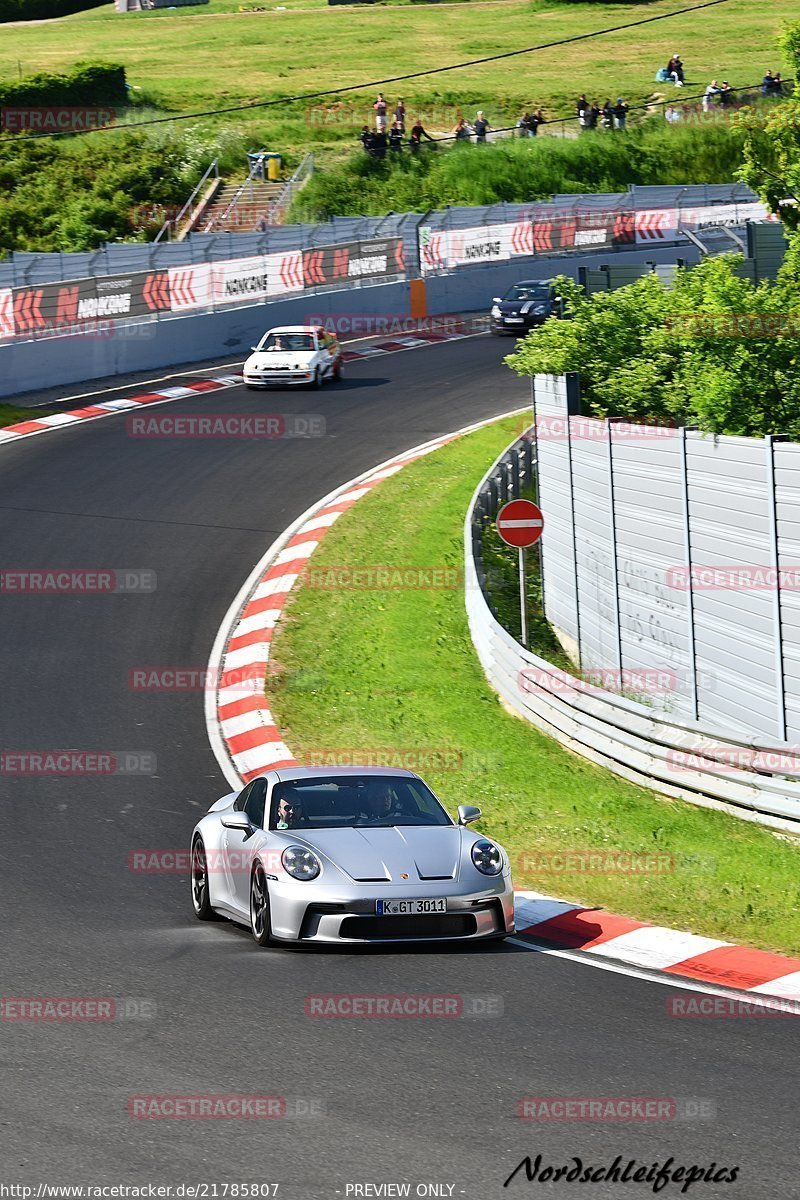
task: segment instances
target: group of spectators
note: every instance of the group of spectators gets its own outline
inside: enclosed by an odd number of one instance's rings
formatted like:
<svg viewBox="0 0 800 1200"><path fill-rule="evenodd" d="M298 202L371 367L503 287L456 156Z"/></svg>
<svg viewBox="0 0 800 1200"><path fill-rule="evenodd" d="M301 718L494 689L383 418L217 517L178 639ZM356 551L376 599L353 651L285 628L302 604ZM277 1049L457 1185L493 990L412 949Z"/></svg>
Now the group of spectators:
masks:
<svg viewBox="0 0 800 1200"><path fill-rule="evenodd" d="M616 130L625 130L629 106L621 96L614 103L608 97L602 107L595 101L589 102L585 94L581 94L576 104L576 110L579 126L582 131L594 130L599 126L605 129Z"/></svg>
<svg viewBox="0 0 800 1200"><path fill-rule="evenodd" d="M437 141L425 129L419 117L407 130L406 119L406 109L403 99L399 98L393 111L390 125L389 121L388 104L382 92L373 104L374 120L374 129L366 123L361 130L360 139L364 150L374 157L385 158L387 151L399 152L406 143L414 154L418 152L423 141L433 142ZM485 143L491 125L480 109L471 125L461 117L449 136L456 141L468 141L474 136L476 143Z"/></svg>
<svg viewBox="0 0 800 1200"><path fill-rule="evenodd" d="M382 92L373 104L374 129L365 123L359 136L364 150L374 157L383 158L390 151L400 151L406 143L412 152L417 152L424 141L433 142L437 140L428 133L418 117L407 132L405 103L401 97L397 102L389 125L389 106ZM590 102L582 93L576 103L576 114L581 131L591 131L599 127L608 130L625 130L629 106L621 96L614 102L608 97L602 106L595 100ZM483 111L479 109L472 123L460 117L448 137L457 142L474 141L479 144L486 142L491 127ZM736 92L726 79L720 83L714 78L705 90L701 100L704 113L717 106L726 107L732 104ZM516 122L516 134L521 137L536 136L540 126L547 122L541 109L527 111ZM677 52L670 59L666 67L660 69L656 77L660 81L672 80L677 88L684 86L684 63ZM767 70L761 82L761 94L766 97L782 97L783 81L780 73ZM683 115L679 108L667 105L664 116L670 124L681 120Z"/></svg>

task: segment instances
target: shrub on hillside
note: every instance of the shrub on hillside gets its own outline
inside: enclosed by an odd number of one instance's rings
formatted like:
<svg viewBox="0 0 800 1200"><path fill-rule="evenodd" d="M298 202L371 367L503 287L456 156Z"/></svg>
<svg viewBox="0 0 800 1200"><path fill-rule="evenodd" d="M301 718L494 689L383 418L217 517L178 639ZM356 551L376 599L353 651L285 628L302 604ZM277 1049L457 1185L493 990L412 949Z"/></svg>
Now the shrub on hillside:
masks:
<svg viewBox="0 0 800 1200"><path fill-rule="evenodd" d="M574 138L542 137L524 140L508 139L489 146L464 145L446 149L423 149L417 156L404 151L380 161L358 152L333 170L316 174L295 200L290 219L301 221L323 221L335 215L379 215L392 211L419 211L451 205L481 205L499 202L528 202L562 192L624 192L629 184L654 185L731 182L741 161L743 132L726 124L672 128L655 119L624 133L601 133Z"/></svg>
<svg viewBox="0 0 800 1200"><path fill-rule="evenodd" d="M40 73L26 77L19 81L0 83L0 107L96 105L123 106L128 103L124 65L97 62L79 62L66 74Z"/></svg>
<svg viewBox="0 0 800 1200"><path fill-rule="evenodd" d="M108 0L0 0L0 23L58 18L99 6Z"/></svg>

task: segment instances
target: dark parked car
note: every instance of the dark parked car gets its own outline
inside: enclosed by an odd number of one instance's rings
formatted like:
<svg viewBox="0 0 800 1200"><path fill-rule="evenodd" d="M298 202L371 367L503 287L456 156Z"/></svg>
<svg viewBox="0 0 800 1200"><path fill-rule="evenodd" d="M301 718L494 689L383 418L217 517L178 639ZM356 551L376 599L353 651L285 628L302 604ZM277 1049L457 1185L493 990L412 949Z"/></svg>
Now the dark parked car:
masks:
<svg viewBox="0 0 800 1200"><path fill-rule="evenodd" d="M547 280L525 280L514 284L503 297L495 297L490 315L490 324L491 332L497 334L522 334L534 327L542 324L551 316L563 316L562 300L551 281Z"/></svg>

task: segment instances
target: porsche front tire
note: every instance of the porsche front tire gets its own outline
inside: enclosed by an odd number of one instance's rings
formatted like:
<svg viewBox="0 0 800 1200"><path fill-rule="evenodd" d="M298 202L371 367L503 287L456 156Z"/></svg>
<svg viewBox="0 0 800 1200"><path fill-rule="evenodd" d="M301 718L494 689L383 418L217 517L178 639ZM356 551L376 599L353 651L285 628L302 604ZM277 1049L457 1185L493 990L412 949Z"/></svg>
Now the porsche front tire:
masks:
<svg viewBox="0 0 800 1200"><path fill-rule="evenodd" d="M201 838L197 837L192 845L191 864L191 889L193 910L197 919L204 921L218 920L216 913L210 904L208 870L204 844Z"/></svg>
<svg viewBox="0 0 800 1200"><path fill-rule="evenodd" d="M257 945L263 947L269 945L271 940L271 924L268 888L265 872L260 864L256 864L251 876L250 897L250 926L252 935Z"/></svg>

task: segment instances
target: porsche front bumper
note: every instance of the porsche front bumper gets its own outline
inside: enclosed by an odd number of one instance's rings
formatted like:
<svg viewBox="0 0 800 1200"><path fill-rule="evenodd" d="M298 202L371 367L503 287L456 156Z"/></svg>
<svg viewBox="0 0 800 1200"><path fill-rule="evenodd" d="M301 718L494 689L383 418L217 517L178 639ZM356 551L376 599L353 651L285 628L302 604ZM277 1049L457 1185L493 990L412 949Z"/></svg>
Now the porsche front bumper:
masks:
<svg viewBox="0 0 800 1200"><path fill-rule="evenodd" d="M447 897L447 913L418 916L378 916L376 912L378 894L374 883L368 887L355 885L352 891L333 895L322 887L313 895L309 884L289 885L270 883L271 930L276 939L299 942L344 943L371 943L425 941L478 940L503 936L514 932L514 903L510 879L501 877L496 883L488 882L485 888L472 892L449 891L443 887L436 891L424 886L402 891L391 885L380 889L380 899L415 897Z"/></svg>

